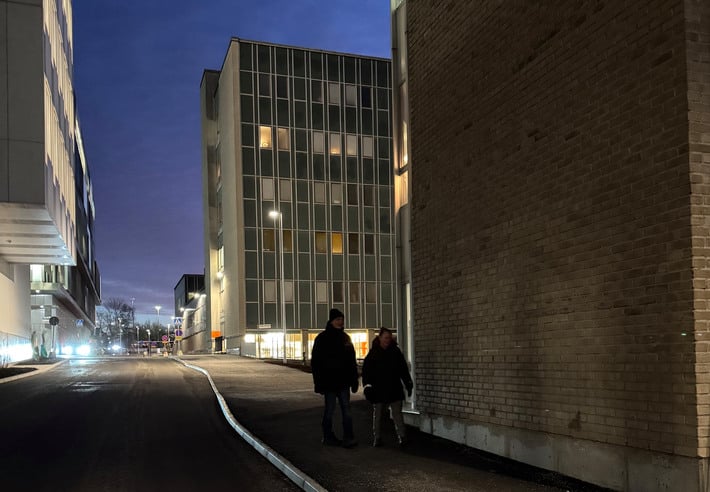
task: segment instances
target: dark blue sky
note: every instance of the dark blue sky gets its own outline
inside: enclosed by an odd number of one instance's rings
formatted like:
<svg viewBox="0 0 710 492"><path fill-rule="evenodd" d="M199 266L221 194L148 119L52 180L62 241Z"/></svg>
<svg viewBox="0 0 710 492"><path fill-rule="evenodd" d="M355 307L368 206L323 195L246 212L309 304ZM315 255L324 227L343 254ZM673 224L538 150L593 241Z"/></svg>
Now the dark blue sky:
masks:
<svg viewBox="0 0 710 492"><path fill-rule="evenodd" d="M172 315L173 288L183 273L202 273L203 265L199 85L203 69L220 69L231 36L299 46L384 57L390 57L389 1L383 0L74 0L74 71L78 110L95 191L97 254L102 275L103 299L135 297L137 313L153 314L156 303L164 307L161 314Z"/></svg>

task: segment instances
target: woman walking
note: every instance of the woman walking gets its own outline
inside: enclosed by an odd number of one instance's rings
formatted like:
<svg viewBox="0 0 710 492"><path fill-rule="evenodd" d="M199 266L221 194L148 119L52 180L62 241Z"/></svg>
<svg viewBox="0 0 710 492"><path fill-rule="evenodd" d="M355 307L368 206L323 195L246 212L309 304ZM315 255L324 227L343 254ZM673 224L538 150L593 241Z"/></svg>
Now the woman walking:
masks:
<svg viewBox="0 0 710 492"><path fill-rule="evenodd" d="M385 408L389 407L395 426L400 446L407 443L405 426L402 415L402 403L405 398L403 384L410 397L412 393L413 383L404 357L393 337L392 331L384 327L379 330L379 334L373 341L372 346L364 361L362 372L362 378L365 396L373 405L373 446L377 447L381 445L380 432L382 414Z"/></svg>

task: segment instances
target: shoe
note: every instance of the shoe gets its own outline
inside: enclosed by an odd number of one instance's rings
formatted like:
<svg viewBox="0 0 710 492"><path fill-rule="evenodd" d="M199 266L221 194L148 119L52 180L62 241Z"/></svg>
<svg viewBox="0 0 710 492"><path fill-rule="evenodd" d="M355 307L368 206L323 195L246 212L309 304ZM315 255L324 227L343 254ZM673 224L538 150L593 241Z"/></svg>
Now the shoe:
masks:
<svg viewBox="0 0 710 492"><path fill-rule="evenodd" d="M382 445L381 439L379 438L374 438L372 446L375 447L381 447Z"/></svg>
<svg viewBox="0 0 710 492"><path fill-rule="evenodd" d="M323 437L322 442L322 444L332 446L339 446L343 445L343 441L334 436L329 436L327 437Z"/></svg>
<svg viewBox="0 0 710 492"><path fill-rule="evenodd" d="M345 439L342 444L343 447L349 449L354 448L358 443L355 439L351 438L349 439Z"/></svg>

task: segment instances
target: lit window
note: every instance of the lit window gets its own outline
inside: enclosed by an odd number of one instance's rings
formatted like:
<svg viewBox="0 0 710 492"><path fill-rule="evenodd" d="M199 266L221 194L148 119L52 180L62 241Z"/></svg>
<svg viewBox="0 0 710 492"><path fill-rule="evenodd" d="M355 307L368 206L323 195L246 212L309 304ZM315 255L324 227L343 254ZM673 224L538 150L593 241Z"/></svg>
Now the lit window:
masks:
<svg viewBox="0 0 710 492"><path fill-rule="evenodd" d="M262 178L262 199L267 200L274 200L275 196L274 195L274 182L273 178Z"/></svg>
<svg viewBox="0 0 710 492"><path fill-rule="evenodd" d="M328 99L330 104L336 104L336 105L340 103L340 91L339 84L335 83L328 83L328 92L329 90Z"/></svg>
<svg viewBox="0 0 710 492"><path fill-rule="evenodd" d="M319 153L323 153L324 151L324 134L320 132L314 132L313 135L313 152Z"/></svg>
<svg viewBox="0 0 710 492"><path fill-rule="evenodd" d="M330 134L330 153L334 155L340 155L341 153L341 138L339 134Z"/></svg>
<svg viewBox="0 0 710 492"><path fill-rule="evenodd" d="M353 85L345 85L345 99L346 105L351 106L357 106L357 88Z"/></svg>
<svg viewBox="0 0 710 492"><path fill-rule="evenodd" d="M351 282L350 285L350 292L349 299L351 303L359 303L360 301L360 287L359 283Z"/></svg>
<svg viewBox="0 0 710 492"><path fill-rule="evenodd" d="M408 203L408 170L399 175L399 179L397 180L396 185L398 185L398 192L399 202L400 206L404 205Z"/></svg>
<svg viewBox="0 0 710 492"><path fill-rule="evenodd" d="M280 201L284 202L285 201L287 202L292 200L292 190L291 181L283 179L279 181L280 187Z"/></svg>
<svg viewBox="0 0 710 492"><path fill-rule="evenodd" d="M333 183L335 184L331 184L331 199L333 204L342 204L342 185L338 183Z"/></svg>
<svg viewBox="0 0 710 492"><path fill-rule="evenodd" d="M265 280L264 283L264 302L276 302L276 282L272 280Z"/></svg>
<svg viewBox="0 0 710 492"><path fill-rule="evenodd" d="M320 182L316 182L314 185L314 199L315 203L326 203L326 190L325 183Z"/></svg>
<svg viewBox="0 0 710 492"><path fill-rule="evenodd" d="M349 156L357 156L357 135L346 135L346 154Z"/></svg>
<svg viewBox="0 0 710 492"><path fill-rule="evenodd" d="M315 249L316 253L327 253L327 234L322 232L315 232Z"/></svg>
<svg viewBox="0 0 710 492"><path fill-rule="evenodd" d="M342 233L331 233L332 250L332 254L343 254L343 238Z"/></svg>
<svg viewBox="0 0 710 492"><path fill-rule="evenodd" d="M275 235L273 229L263 229L263 251L275 251Z"/></svg>
<svg viewBox="0 0 710 492"><path fill-rule="evenodd" d="M260 126L260 148L272 148L272 134L271 127L265 126Z"/></svg>
<svg viewBox="0 0 710 492"><path fill-rule="evenodd" d="M363 157L369 158L373 158L373 138L369 136L362 136L362 151Z"/></svg>
<svg viewBox="0 0 710 492"><path fill-rule="evenodd" d="M333 292L332 303L344 303L343 282L333 282L332 288Z"/></svg>
<svg viewBox="0 0 710 492"><path fill-rule="evenodd" d="M327 284L324 282L317 282L316 285L316 302L321 303L326 303L327 301Z"/></svg>
<svg viewBox="0 0 710 492"><path fill-rule="evenodd" d="M278 150L290 150L290 139L289 130L285 128L277 128L278 146Z"/></svg>

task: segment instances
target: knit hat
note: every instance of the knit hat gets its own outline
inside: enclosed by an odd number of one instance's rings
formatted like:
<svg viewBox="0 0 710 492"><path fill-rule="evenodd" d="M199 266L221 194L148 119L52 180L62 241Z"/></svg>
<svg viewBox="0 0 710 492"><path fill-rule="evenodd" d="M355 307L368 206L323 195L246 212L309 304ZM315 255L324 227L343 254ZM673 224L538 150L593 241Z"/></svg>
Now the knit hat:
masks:
<svg viewBox="0 0 710 492"><path fill-rule="evenodd" d="M335 308L334 308L330 310L329 317L329 322L332 322L334 319L339 318L344 318L344 313L343 313L339 310Z"/></svg>

